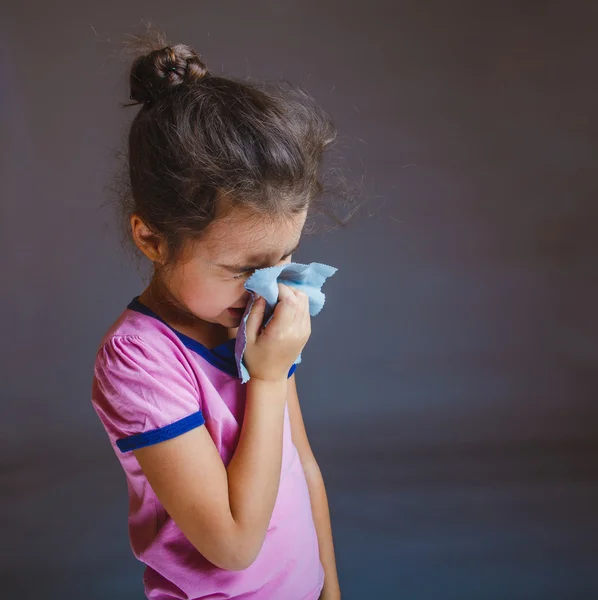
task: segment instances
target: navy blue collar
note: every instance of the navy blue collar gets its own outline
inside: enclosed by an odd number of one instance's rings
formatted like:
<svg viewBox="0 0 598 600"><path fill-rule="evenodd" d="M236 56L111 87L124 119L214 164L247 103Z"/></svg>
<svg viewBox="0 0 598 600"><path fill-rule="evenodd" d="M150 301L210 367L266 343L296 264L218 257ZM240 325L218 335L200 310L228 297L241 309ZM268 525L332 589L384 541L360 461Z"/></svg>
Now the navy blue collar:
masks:
<svg viewBox="0 0 598 600"><path fill-rule="evenodd" d="M196 340L174 329L153 311L148 307L139 301L139 296L137 296L128 304L127 308L132 310L157 319L171 329L186 347L200 355L211 364L221 370L235 377L239 377L234 353L236 338L230 339L211 350Z"/></svg>

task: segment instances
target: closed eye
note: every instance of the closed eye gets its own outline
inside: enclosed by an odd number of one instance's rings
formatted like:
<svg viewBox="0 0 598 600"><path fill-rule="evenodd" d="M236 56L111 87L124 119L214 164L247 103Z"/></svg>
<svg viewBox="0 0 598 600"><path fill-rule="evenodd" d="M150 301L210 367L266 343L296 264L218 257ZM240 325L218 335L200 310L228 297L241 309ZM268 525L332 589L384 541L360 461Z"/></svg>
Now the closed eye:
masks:
<svg viewBox="0 0 598 600"><path fill-rule="evenodd" d="M233 277L233 279L240 279L248 277L251 273L252 275L252 271L248 271L243 273L242 273Z"/></svg>
<svg viewBox="0 0 598 600"><path fill-rule="evenodd" d="M218 264L216 265L230 272L237 273L232 279L241 279L252 273L257 269L266 268L273 266L272 263L267 262L261 265L255 264L239 266L241 265L234 265ZM284 256L277 264L290 262L295 251L299 248L299 243L295 248Z"/></svg>
<svg viewBox="0 0 598 600"><path fill-rule="evenodd" d="M266 268L264 267L259 267L253 268L245 267L243 272L232 277L236 280L248 277L254 273L258 268ZM292 255L289 255L285 257L284 258L281 262L286 263L288 262Z"/></svg>

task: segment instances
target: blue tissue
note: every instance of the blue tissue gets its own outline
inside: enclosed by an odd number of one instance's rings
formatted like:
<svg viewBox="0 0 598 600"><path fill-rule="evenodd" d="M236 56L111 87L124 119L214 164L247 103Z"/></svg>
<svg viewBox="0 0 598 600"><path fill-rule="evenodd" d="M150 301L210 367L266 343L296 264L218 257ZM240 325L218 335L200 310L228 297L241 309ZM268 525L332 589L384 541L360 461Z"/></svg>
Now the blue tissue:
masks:
<svg viewBox="0 0 598 600"><path fill-rule="evenodd" d="M312 317L317 315L324 306L325 298L321 288L325 281L338 270L333 267L319 263L304 264L296 263L287 263L287 264L256 270L246 282L244 287L252 293L237 333L235 345L235 358L239 375L244 384L251 378L243 361L243 355L247 344L246 329L246 323L253 304L258 295L264 297L266 305L263 323L265 327L272 316L278 300L278 283L297 288L307 294L309 301L309 310ZM294 364L302 362L300 353Z"/></svg>

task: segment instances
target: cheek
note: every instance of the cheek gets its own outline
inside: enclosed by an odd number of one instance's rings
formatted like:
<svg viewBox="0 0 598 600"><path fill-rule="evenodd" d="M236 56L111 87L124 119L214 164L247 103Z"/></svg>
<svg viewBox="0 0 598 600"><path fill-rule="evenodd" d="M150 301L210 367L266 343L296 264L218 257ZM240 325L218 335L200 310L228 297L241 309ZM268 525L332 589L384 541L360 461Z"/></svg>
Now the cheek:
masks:
<svg viewBox="0 0 598 600"><path fill-rule="evenodd" d="M238 304L249 294L244 287L247 277L236 279L229 277L223 277L221 273L207 268L199 261L193 261L183 265L172 273L169 287L181 303L186 306L188 310L200 318L210 319L219 316L230 307Z"/></svg>
<svg viewBox="0 0 598 600"><path fill-rule="evenodd" d="M202 278L192 278L188 277L180 281L179 290L179 298L191 312L201 318L213 318L218 316L229 307L238 303L244 292L244 280L223 280L219 278L210 278L206 276Z"/></svg>

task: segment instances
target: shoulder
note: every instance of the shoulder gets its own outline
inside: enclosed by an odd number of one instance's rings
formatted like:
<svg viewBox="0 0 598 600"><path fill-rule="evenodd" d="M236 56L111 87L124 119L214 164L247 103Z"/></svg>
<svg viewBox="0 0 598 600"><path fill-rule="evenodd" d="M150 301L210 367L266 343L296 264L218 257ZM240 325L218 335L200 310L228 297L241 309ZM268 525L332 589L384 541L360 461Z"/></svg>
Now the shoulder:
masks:
<svg viewBox="0 0 598 600"><path fill-rule="evenodd" d="M169 387L171 392L193 390L197 395L198 387L196 373L188 358L184 347L177 339L166 336L143 336L135 334L115 334L104 340L96 355L94 363L94 381L95 385L114 395L116 399L125 397L130 392L140 393L149 398L151 389L162 390Z"/></svg>
<svg viewBox="0 0 598 600"><path fill-rule="evenodd" d="M203 400L195 373L186 363L185 355L179 353L177 346L166 341L157 344L135 335L112 335L103 344L97 354L94 366L92 389L92 405L106 428L115 438L120 439L151 431L159 431L161 436L165 427L180 429L181 423L189 423L191 418L195 425L203 423L202 410Z"/></svg>
<svg viewBox="0 0 598 600"><path fill-rule="evenodd" d="M132 368L136 363L138 367L151 370L152 366L160 365L162 369L174 368L191 372L195 371L193 362L190 358L188 350L173 330L163 322L151 316L127 308L110 327L101 339L96 353L95 362L96 369L113 370Z"/></svg>
<svg viewBox="0 0 598 600"><path fill-rule="evenodd" d="M121 340L125 343L144 345L159 348L163 346L169 347L180 345L180 342L172 330L163 322L151 316L127 308L109 328L101 339L98 352L107 346L114 343L114 340Z"/></svg>

